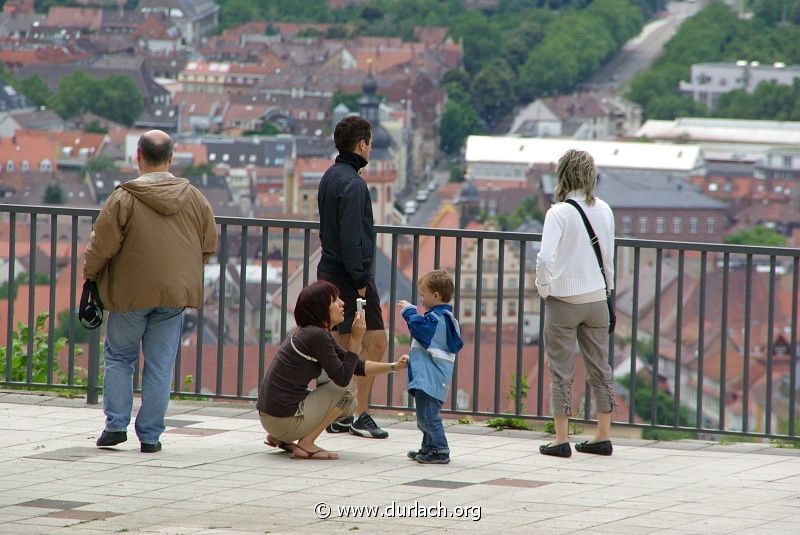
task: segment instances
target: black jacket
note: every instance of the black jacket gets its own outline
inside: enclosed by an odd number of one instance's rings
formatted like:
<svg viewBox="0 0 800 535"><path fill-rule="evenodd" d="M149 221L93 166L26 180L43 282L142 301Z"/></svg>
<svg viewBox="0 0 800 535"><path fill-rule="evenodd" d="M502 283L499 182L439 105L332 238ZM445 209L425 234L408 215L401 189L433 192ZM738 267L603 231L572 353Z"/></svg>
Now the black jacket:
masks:
<svg viewBox="0 0 800 535"><path fill-rule="evenodd" d="M320 217L320 237L322 245L322 254L319 265L319 271L334 275L347 276L352 280L356 290L365 287L371 276L375 244L375 235L371 199L368 188L364 180L357 172L368 163L360 155L348 152L340 152L334 163L325 173L320 182L318 193L318 205Z"/></svg>

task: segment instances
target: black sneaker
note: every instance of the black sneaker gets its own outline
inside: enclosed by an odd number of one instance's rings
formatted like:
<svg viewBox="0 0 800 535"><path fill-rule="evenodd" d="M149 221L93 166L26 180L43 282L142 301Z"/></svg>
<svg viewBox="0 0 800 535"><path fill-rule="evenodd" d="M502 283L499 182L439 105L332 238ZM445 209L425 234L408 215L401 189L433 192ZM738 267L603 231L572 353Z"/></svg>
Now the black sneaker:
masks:
<svg viewBox="0 0 800 535"><path fill-rule="evenodd" d="M450 461L449 453L440 453L435 450L427 453L420 453L417 455L415 460L419 463L424 464L448 464Z"/></svg>
<svg viewBox="0 0 800 535"><path fill-rule="evenodd" d="M352 424L349 430L351 434L363 437L383 439L388 437L388 432L381 429L367 412L363 412Z"/></svg>
<svg viewBox="0 0 800 535"><path fill-rule="evenodd" d="M412 460L416 461L418 456L422 454L423 454L427 453L421 449L419 450L414 450L410 451L407 453L407 457Z"/></svg>
<svg viewBox="0 0 800 535"><path fill-rule="evenodd" d="M325 430L329 433L345 433L350 431L354 418L351 416L339 421L335 421L327 426Z"/></svg>
<svg viewBox="0 0 800 535"><path fill-rule="evenodd" d="M126 441L127 439L127 433L124 431L110 431L104 430L99 438L97 439L96 444L99 447L108 447L116 445Z"/></svg>
<svg viewBox="0 0 800 535"><path fill-rule="evenodd" d="M155 453L161 451L162 447L160 441L154 444L150 443L141 443L141 453Z"/></svg>

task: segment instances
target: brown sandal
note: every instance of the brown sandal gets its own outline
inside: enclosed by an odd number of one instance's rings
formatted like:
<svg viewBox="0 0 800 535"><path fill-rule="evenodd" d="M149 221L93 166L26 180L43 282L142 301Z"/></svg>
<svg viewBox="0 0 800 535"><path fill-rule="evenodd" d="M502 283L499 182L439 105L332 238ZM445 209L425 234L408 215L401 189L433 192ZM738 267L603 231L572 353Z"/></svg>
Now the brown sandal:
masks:
<svg viewBox="0 0 800 535"><path fill-rule="evenodd" d="M294 451L291 458L298 459L328 460L334 460L339 459L338 454L321 449L314 451L310 451L303 448L298 445L295 445L295 449L304 452L305 456L297 456ZM321 456L317 456L320 454L325 454Z"/></svg>
<svg viewBox="0 0 800 535"><path fill-rule="evenodd" d="M267 436L263 443L272 447L276 447L290 453L293 453L295 447L298 447L292 443L287 443L276 439L270 435Z"/></svg>

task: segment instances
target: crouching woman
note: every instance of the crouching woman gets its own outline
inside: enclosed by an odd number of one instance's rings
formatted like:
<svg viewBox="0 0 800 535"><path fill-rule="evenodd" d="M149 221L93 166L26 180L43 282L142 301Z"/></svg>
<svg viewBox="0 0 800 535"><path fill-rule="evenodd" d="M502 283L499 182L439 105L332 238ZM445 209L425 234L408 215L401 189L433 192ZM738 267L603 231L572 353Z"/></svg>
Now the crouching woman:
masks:
<svg viewBox="0 0 800 535"><path fill-rule="evenodd" d="M292 453L296 459L338 459L338 454L318 447L315 442L327 425L353 414L357 405L354 375L367 376L392 373L407 367L408 355L403 355L397 362L387 363L364 361L359 358L366 325L363 312L357 314L353 323L352 332L347 348L340 347L331 335L331 330L344 320L344 305L335 286L325 281L318 281L303 289L298 297L294 313L297 328L288 335L279 348L259 387L257 407L262 425L268 434L266 443ZM324 370L329 380L323 383L318 381L315 389L309 391L309 383L318 378Z"/></svg>

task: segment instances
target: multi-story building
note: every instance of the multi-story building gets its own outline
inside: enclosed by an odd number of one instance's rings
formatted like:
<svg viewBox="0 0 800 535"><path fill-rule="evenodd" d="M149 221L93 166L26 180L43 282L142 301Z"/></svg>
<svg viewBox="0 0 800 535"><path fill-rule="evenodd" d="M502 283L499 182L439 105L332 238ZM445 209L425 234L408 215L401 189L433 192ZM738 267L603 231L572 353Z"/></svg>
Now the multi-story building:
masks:
<svg viewBox="0 0 800 535"><path fill-rule="evenodd" d="M510 132L515 135L539 137L569 137L575 139L610 139L633 135L641 124L641 107L620 97L585 92L568 95L537 99L520 111L514 119Z"/></svg>
<svg viewBox="0 0 800 535"><path fill-rule="evenodd" d="M212 0L141 0L138 7L139 11L146 14L153 13L166 15L173 23L179 27L184 40L187 45L195 47L200 45L204 37L208 36L218 24L219 18L219 6Z"/></svg>
<svg viewBox="0 0 800 535"><path fill-rule="evenodd" d="M734 63L708 63L692 64L691 69L691 79L687 81L680 81L679 88L682 93L692 96L693 100L702 103L710 110L714 110L717 106L719 99L723 94L736 90L744 90L750 94L759 84L771 82L783 85L792 85L796 79L800 78L800 66L787 66L782 63L775 63L771 65L762 65L756 61L749 62L741 60Z"/></svg>
<svg viewBox="0 0 800 535"><path fill-rule="evenodd" d="M705 160L701 149L696 145L687 144L649 143L599 141L547 138L536 138L469 136L466 146L467 179L485 183L492 182L496 187L523 186L529 181L529 172L538 167L554 167L560 157L569 149L586 150L592 155L598 168L609 170L623 170L641 172L658 171L686 178L690 176L705 175Z"/></svg>

